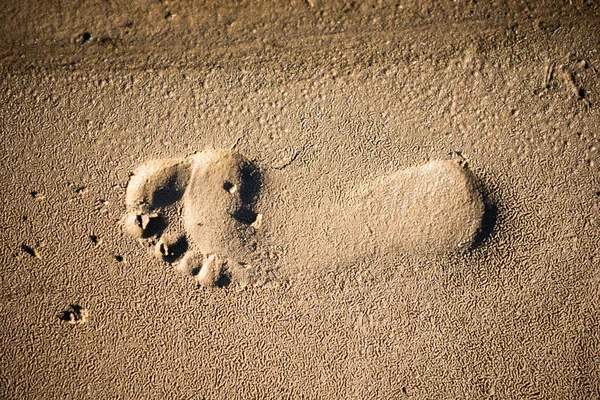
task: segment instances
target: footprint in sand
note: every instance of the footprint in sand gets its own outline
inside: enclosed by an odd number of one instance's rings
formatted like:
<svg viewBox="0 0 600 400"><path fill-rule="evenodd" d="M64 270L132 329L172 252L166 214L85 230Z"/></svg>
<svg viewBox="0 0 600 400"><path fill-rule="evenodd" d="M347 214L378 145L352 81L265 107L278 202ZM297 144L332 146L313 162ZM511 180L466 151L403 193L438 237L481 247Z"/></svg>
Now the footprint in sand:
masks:
<svg viewBox="0 0 600 400"><path fill-rule="evenodd" d="M463 164L452 160L435 161L382 176L361 186L351 197L343 213L343 222L338 229L333 229L332 243L344 237L345 245L351 249L352 257L357 258L373 249L384 251L389 250L415 254L444 254L468 249L474 244L481 229L485 209L482 196L477 187L473 176Z"/></svg>
<svg viewBox="0 0 600 400"><path fill-rule="evenodd" d="M134 171L127 188L126 197L127 215L124 222L124 229L135 238L147 239L154 244L154 252L157 257L168 262L177 262L176 268L181 272L194 276L201 286L223 285L233 276L244 274L245 264L256 247L254 236L261 217L254 212L260 186L260 176L256 168L238 153L226 150L209 150L183 158L156 160L143 164Z"/></svg>
<svg viewBox="0 0 600 400"><path fill-rule="evenodd" d="M260 188L260 176L256 167L237 152L228 150L207 150L187 157L157 160L143 164L134 171L127 188L126 197L127 215L124 221L124 229L134 237L146 240L154 246L154 252L157 257L168 262L177 262L176 269L192 276L203 286L220 286L232 279L245 276L246 264L256 249L256 232L262 218L255 210ZM470 247L479 231L484 211L482 198L467 168L454 161L434 161L419 167L411 168L381 177L367 184L351 196L352 201L337 208L332 217L319 223L328 225L328 237L321 238L331 246L342 243L358 257L370 247L417 253L439 253L456 251Z"/></svg>

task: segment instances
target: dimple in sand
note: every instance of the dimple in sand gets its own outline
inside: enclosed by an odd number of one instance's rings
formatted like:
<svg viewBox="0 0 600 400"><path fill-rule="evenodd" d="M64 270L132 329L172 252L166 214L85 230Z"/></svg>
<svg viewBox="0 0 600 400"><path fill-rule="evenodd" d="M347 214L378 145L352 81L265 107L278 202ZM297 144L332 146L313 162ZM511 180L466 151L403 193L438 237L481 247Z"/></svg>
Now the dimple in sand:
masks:
<svg viewBox="0 0 600 400"><path fill-rule="evenodd" d="M186 157L154 160L140 165L134 172L127 187L126 198L127 215L124 221L124 230L134 237L154 242L154 253L159 258L176 264L176 269L194 277L201 286L217 286L225 275L230 279L247 276L247 260L252 258L257 246L256 230L261 228L262 215L256 209L257 201L261 191L261 180L257 168L241 154L231 150L207 150ZM334 215L318 223L327 225L327 237L319 238L335 249L337 244L344 243L344 252L351 248L352 257L359 258L369 248L419 254L436 254L462 251L472 244L480 228L484 210L482 198L467 168L454 160L435 161L382 176L361 186L350 203L336 207Z"/></svg>

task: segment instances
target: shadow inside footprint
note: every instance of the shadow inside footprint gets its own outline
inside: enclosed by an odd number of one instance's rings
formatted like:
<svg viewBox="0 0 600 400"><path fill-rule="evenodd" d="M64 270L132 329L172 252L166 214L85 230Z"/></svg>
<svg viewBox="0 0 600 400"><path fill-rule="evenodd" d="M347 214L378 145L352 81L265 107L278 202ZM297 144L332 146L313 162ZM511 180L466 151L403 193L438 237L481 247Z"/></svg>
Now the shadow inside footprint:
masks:
<svg viewBox="0 0 600 400"><path fill-rule="evenodd" d="M222 272L217 280L214 285L218 288L223 288L229 286L231 283L231 273L226 270L222 271Z"/></svg>
<svg viewBox="0 0 600 400"><path fill-rule="evenodd" d="M183 256L188 249L189 245L187 240L185 236L181 236L173 243L168 244L164 242L158 244L158 251L161 259L166 262L171 263L175 262L177 260L182 256Z"/></svg>
<svg viewBox="0 0 600 400"><path fill-rule="evenodd" d="M471 251L482 245L485 241L485 240L491 236L495 229L498 217L498 209L497 205L490 197L490 192L481 180L475 178L475 182L481 193L484 205L484 212L481 221L480 227L475 236L470 247Z"/></svg>
<svg viewBox="0 0 600 400"><path fill-rule="evenodd" d="M257 218L257 213L247 208L243 207L231 214L232 217L239 222L249 225L255 222Z"/></svg>
<svg viewBox="0 0 600 400"><path fill-rule="evenodd" d="M489 204L485 198L484 203L485 207L483 216L481 221L481 225L479 230L474 238L471 246L471 250L472 250L482 245L485 240L492 235L497 221L498 215L498 209L496 204L490 203Z"/></svg>
<svg viewBox="0 0 600 400"><path fill-rule="evenodd" d="M230 270L225 266L220 271L216 280L212 286L219 288L224 288L229 286L232 282L232 275ZM201 266L198 266L191 269L189 273L192 277L196 277L200 274ZM199 285L203 285L199 283Z"/></svg>
<svg viewBox="0 0 600 400"><path fill-rule="evenodd" d="M141 235L142 238L149 238L159 234L165 230L167 226L167 222L162 215L157 215L149 218L148 222L145 227L143 227ZM136 218L140 220L138 222L141 228L143 224L142 221L142 216L138 215Z"/></svg>
<svg viewBox="0 0 600 400"><path fill-rule="evenodd" d="M165 184L161 187L154 193L153 202L152 206L155 208L159 208L168 206L175 203L181 199L185 191L185 186L182 187L179 177L176 174L167 180Z"/></svg>
<svg viewBox="0 0 600 400"><path fill-rule="evenodd" d="M252 210L253 207L258 200L262 184L262 177L257 167L250 163L246 163L241 169L241 178L242 184L240 190L240 198L242 206L233 212L231 215L234 219L241 223L249 225L255 222L258 214Z"/></svg>
<svg viewBox="0 0 600 400"><path fill-rule="evenodd" d="M257 202L262 184L262 177L257 167L251 163L246 163L241 170L242 187L240 189L240 196L242 203L246 206L252 206Z"/></svg>

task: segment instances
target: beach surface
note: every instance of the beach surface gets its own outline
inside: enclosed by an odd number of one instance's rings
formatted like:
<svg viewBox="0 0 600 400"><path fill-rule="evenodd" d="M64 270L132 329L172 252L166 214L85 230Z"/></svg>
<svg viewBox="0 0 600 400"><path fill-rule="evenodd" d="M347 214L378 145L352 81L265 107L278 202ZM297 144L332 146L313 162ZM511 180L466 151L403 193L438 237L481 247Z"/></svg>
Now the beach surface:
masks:
<svg viewBox="0 0 600 400"><path fill-rule="evenodd" d="M7 399L284 399L596 399L600 397L600 8L595 1L442 1L256 1L191 2L167 1L8 1L0 12L0 214L0 397Z"/></svg>

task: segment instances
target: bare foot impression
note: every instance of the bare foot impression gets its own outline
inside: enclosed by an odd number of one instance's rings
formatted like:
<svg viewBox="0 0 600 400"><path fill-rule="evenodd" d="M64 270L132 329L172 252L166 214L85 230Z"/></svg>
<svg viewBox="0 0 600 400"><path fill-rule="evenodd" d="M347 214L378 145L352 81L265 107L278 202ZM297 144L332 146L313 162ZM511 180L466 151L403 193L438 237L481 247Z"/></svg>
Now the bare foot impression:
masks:
<svg viewBox="0 0 600 400"><path fill-rule="evenodd" d="M375 251L391 251L415 254L445 254L467 250L474 244L480 232L485 209L483 199L475 183L475 179L464 164L453 160L435 161L382 176L364 184L345 196L346 200L332 213L331 220L338 221L329 231L328 238L331 247L346 249L339 259L357 259Z"/></svg>
<svg viewBox="0 0 600 400"><path fill-rule="evenodd" d="M183 158L154 160L139 166L134 172L127 187L126 196L127 215L124 222L125 231L137 238L146 239L154 246L154 254L163 261L177 262L176 268L181 272L194 276L201 286L221 285L232 276L244 275L245 265L256 245L253 238L261 218L253 209L257 199L260 183L258 172L249 161L236 152L225 150L209 150Z"/></svg>
<svg viewBox="0 0 600 400"><path fill-rule="evenodd" d="M256 236L262 217L255 209L260 189L260 176L255 166L240 154L231 150L206 150L187 157L155 160L143 164L136 169L130 179L126 193L127 214L124 221L124 228L129 234L154 246L154 253L158 258L175 264L178 271L193 276L201 286L222 286L232 279L245 279L248 275L247 262L256 256ZM434 161L424 165L383 176L363 186L349 197L353 200L336 208L333 217L318 223L327 226L327 246L350 248L356 257L369 248L380 248L415 253L440 253L456 251L470 247L479 231L484 211L482 198L465 166L453 161Z"/></svg>

